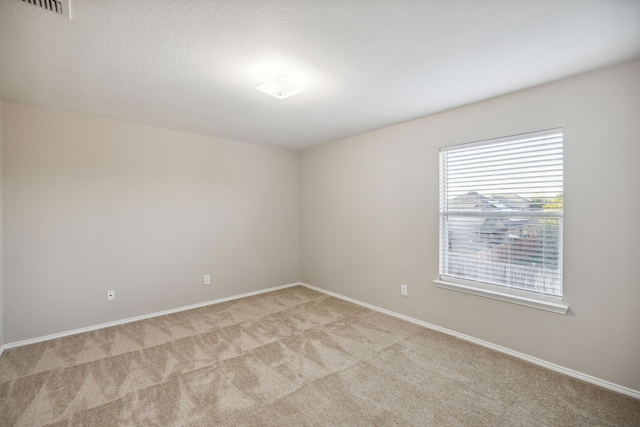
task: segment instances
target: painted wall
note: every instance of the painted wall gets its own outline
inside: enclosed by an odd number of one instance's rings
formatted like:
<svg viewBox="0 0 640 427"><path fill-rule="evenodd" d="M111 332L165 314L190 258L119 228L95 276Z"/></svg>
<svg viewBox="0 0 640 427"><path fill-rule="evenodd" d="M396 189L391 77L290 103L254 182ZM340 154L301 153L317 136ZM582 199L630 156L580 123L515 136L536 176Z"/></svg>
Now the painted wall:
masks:
<svg viewBox="0 0 640 427"><path fill-rule="evenodd" d="M14 104L4 103L4 256L5 342L13 342L299 281L300 225L300 156L298 152L148 127L127 123ZM116 301L106 302L106 290L115 289ZM212 275L212 285L203 287L203 274Z"/></svg>
<svg viewBox="0 0 640 427"><path fill-rule="evenodd" d="M640 60L627 63L486 101L305 151L302 157L302 279L307 283L517 351L636 390L640 387L640 189ZM565 193L564 290L570 313L563 315L439 288L432 281L438 277L438 147L562 126L565 136ZM402 282L409 286L409 297L399 296Z"/></svg>
<svg viewBox="0 0 640 427"><path fill-rule="evenodd" d="M4 285L3 276L4 278L3 269L3 207L3 163L2 159L3 147L3 104L0 100L0 349L4 344Z"/></svg>

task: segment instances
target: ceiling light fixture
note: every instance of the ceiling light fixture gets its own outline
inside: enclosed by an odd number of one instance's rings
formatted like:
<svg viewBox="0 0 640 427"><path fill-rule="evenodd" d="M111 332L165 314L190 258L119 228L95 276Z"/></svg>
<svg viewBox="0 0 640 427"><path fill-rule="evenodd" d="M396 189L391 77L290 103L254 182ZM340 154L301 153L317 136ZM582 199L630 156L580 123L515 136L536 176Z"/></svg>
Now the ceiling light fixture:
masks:
<svg viewBox="0 0 640 427"><path fill-rule="evenodd" d="M287 80L286 76L282 75L271 80L261 85L255 87L255 89L262 92L272 96L278 99L284 99L302 92L306 89L299 87Z"/></svg>

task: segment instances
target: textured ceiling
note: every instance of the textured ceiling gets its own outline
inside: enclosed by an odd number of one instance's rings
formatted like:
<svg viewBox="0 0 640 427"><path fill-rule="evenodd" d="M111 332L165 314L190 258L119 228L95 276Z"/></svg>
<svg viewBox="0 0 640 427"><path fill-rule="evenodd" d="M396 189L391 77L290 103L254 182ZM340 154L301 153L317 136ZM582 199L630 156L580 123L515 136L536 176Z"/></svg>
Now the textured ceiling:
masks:
<svg viewBox="0 0 640 427"><path fill-rule="evenodd" d="M0 99L256 143L300 149L347 137L630 59L640 57L640 0L227 0L72 0L72 20L17 0L0 0ZM306 83L306 92L284 100L275 99L252 89L277 72Z"/></svg>

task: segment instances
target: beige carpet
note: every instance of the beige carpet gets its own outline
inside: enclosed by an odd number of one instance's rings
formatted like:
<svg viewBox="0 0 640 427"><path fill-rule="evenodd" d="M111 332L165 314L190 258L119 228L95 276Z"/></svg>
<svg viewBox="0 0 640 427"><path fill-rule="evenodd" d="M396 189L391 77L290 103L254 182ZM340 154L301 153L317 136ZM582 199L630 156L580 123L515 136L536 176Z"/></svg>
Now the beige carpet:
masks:
<svg viewBox="0 0 640 427"><path fill-rule="evenodd" d="M0 359L0 425L5 426L73 425L92 426L125 425L197 426L516 426L640 426L640 400L621 395L498 353L302 287L294 287L229 302L7 350Z"/></svg>

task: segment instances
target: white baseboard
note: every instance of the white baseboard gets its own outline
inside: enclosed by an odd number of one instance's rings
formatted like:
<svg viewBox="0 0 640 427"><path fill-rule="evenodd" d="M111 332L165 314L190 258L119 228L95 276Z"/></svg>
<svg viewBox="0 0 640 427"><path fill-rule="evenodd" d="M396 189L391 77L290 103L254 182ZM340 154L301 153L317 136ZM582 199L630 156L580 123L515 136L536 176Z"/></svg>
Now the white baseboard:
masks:
<svg viewBox="0 0 640 427"><path fill-rule="evenodd" d="M640 391L626 387L586 374L519 352L451 330L435 325L407 316L385 309L357 300L301 282L299 285L336 297L407 321L434 330L498 351L546 368L605 388L616 392L640 399Z"/></svg>
<svg viewBox="0 0 640 427"><path fill-rule="evenodd" d="M162 311L105 323L44 336L35 338L18 341L4 344L0 350L0 357L4 349L13 348L77 334L105 328L123 324L160 316L215 304L251 296L295 286L303 285L299 282L268 288L209 301Z"/></svg>
<svg viewBox="0 0 640 427"><path fill-rule="evenodd" d="M640 391L632 389L586 374L522 353L479 339L382 308L348 297L301 282L268 288L209 301L120 320L77 329L30 339L7 343L0 347L0 357L4 350L86 332L137 321L215 304L300 285L374 310L434 330L507 354L546 368L635 398L640 400Z"/></svg>

